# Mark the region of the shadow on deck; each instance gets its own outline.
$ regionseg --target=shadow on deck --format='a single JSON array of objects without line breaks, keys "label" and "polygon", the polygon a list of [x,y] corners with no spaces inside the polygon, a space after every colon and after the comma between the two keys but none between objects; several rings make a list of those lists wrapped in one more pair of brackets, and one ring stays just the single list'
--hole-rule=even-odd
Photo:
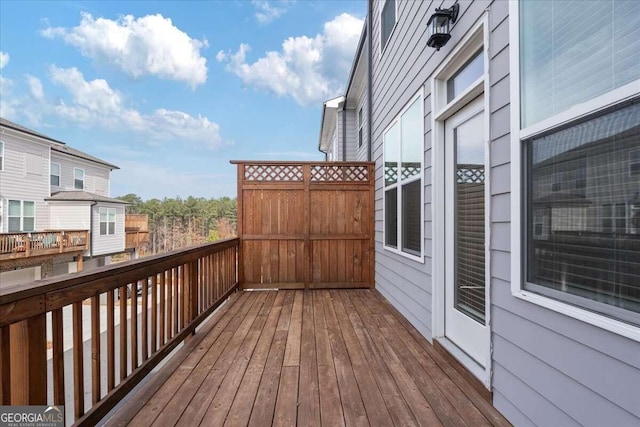
[{"label": "shadow on deck", "polygon": [[237,292],[161,370],[120,408],[106,425],[194,426],[199,425],[296,425],[305,426],[374,425],[379,426],[442,425],[455,426],[510,425],[489,401],[464,378],[442,354],[438,352],[378,293],[370,290],[294,291]]}]

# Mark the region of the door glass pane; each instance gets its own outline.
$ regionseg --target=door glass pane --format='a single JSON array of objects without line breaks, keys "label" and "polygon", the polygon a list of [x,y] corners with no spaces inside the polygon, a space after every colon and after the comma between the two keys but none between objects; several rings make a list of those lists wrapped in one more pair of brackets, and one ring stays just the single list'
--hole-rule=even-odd
[{"label": "door glass pane", "polygon": [[11,217],[20,217],[21,215],[21,208],[20,201],[9,200],[8,205],[8,215]]},{"label": "door glass pane", "polygon": [[24,216],[27,217],[31,217],[35,216],[35,203],[33,202],[29,202],[25,201],[24,203],[23,201],[24,211]]},{"label": "door glass pane", "polygon": [[483,115],[480,113],[467,121],[454,130],[455,168],[455,243],[455,308],[483,325],[485,320],[485,211],[484,196],[485,166],[483,137],[484,133]]}]

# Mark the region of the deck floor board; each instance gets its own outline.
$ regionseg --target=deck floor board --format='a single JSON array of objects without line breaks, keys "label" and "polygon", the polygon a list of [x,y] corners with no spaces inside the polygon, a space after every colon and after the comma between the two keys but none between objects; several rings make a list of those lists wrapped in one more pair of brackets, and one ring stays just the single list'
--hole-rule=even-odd
[{"label": "deck floor board", "polygon": [[196,345],[187,345],[176,359],[181,363],[169,363],[149,383],[129,398],[127,404],[108,421],[107,425],[261,426],[278,425],[322,426],[439,425],[509,425],[502,415],[455,369],[396,311],[374,291],[362,290],[269,291],[240,293],[211,320],[215,325],[206,325]]}]

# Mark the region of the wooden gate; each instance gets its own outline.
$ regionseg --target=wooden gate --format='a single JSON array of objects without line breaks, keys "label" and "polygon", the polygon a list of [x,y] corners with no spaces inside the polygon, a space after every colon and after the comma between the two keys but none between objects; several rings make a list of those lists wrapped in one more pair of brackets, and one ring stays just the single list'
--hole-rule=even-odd
[{"label": "wooden gate", "polygon": [[349,163],[343,162],[262,162],[234,161],[238,168],[238,235],[240,239],[240,286],[246,289],[270,289],[365,288],[374,287],[374,163],[368,162]]}]

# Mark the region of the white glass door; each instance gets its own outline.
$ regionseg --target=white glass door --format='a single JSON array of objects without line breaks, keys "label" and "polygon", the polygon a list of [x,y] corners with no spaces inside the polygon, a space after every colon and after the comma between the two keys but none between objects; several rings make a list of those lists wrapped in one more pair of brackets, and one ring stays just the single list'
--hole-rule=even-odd
[{"label": "white glass door", "polygon": [[480,96],[445,121],[445,252],[445,336],[484,368],[488,352],[488,342],[486,334],[485,310],[486,306],[485,269],[485,158],[483,97]]}]

